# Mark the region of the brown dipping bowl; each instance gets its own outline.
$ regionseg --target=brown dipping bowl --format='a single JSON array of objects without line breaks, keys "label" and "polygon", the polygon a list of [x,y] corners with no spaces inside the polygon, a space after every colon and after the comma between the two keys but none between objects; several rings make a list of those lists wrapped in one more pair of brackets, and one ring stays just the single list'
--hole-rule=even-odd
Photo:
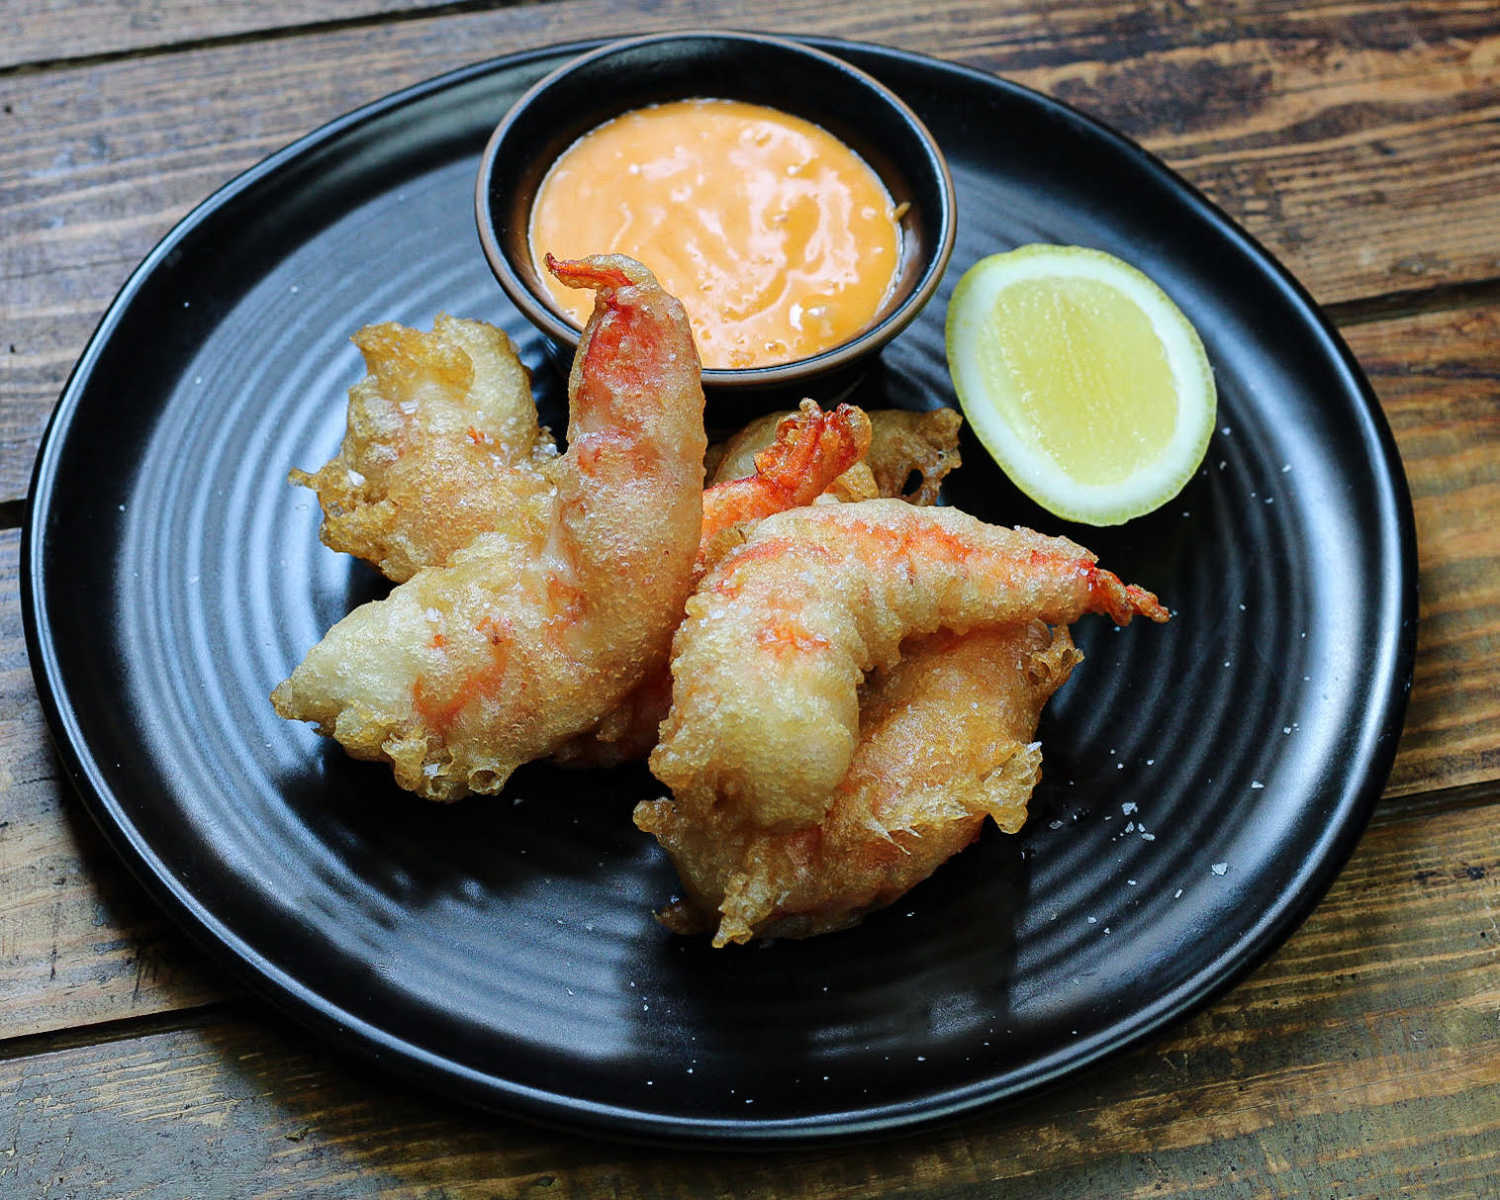
[{"label": "brown dipping bowl", "polygon": [[665,101],[703,97],[744,101],[773,107],[814,122],[852,148],[880,177],[896,205],[907,205],[901,220],[902,254],[895,285],[873,321],[850,339],[812,356],[768,366],[702,371],[708,395],[793,392],[824,398],[853,384],[866,360],[909,324],[935,292],[952,252],[955,233],[955,193],[945,159],[922,122],[898,97],[871,76],[832,55],[779,37],[747,33],[703,31],[644,36],[613,42],[585,54],[546,76],[519,98],[495,130],[482,156],[475,191],[476,217],[484,254],[503,289],[523,314],[547,336],[565,367],[578,343],[580,332],[555,306],[533,262],[528,236],[532,203],[544,177],[556,158],[582,135],[626,111]]}]

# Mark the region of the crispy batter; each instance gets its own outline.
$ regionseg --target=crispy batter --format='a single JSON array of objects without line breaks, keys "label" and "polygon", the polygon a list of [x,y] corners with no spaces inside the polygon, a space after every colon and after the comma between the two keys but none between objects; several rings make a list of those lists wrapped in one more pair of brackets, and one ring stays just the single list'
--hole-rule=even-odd
[{"label": "crispy batter", "polygon": [[[825,414],[813,400],[805,399],[796,414],[788,414],[777,423],[774,440],[754,457],[751,476],[718,483],[704,491],[702,534],[693,577],[695,583],[717,560],[744,540],[746,528],[768,514],[810,503],[865,453],[870,443],[870,422],[861,409],[844,404]],[[671,680],[665,653],[638,688],[593,731],[560,747],[553,757],[569,766],[606,766],[645,758],[656,743],[657,729],[670,708]]]},{"label": "crispy batter", "polygon": [[557,452],[549,434],[538,426],[529,378],[505,332],[485,323],[439,315],[430,334],[391,323],[363,327],[352,338],[365,358],[368,375],[349,391],[347,431],[338,455],[313,474],[294,469],[291,481],[315,490],[325,514],[320,537],[330,548],[362,557],[398,583],[425,566],[443,565],[479,534],[503,527],[509,512],[547,488],[544,469]]},{"label": "crispy batter", "polygon": [[672,644],[673,704],[649,763],[688,819],[699,820],[721,808],[738,822],[766,828],[812,826],[822,821],[837,787],[847,774],[859,735],[858,688],[868,671],[895,665],[903,639],[946,628],[957,632],[1033,619],[1066,624],[1086,612],[1106,612],[1122,625],[1138,613],[1163,621],[1168,616],[1152,595],[1097,567],[1092,553],[1065,539],[991,526],[953,508],[920,508],[885,498],[851,504],[815,505],[769,516],[699,584]]},{"label": "crispy batter", "polygon": [[[963,418],[953,409],[941,408],[929,411],[872,410],[868,413],[872,429],[871,443],[865,459],[836,480],[828,490],[834,498],[847,502],[880,497],[901,498],[919,506],[935,504],[943,478],[961,463],[956,441]],[[770,442],[783,415],[776,412],[751,422],[719,446],[710,448],[709,482],[713,483],[739,478],[752,472],[755,455]],[[908,486],[913,474],[919,478],[915,487]]]},{"label": "crispy batter", "polygon": [[962,635],[942,633],[906,641],[898,665],[872,674],[861,697],[859,742],[826,816],[817,826],[773,832],[736,819],[734,810],[718,809],[696,820],[668,799],[641,803],[634,812],[637,826],[655,835],[671,856],[685,895],[659,915],[675,932],[713,932],[715,946],[773,936],[805,937],[853,925],[867,912],[890,903],[976,839],[987,816],[1008,834],[1020,830],[1040,766],[1040,747],[1032,740],[1041,708],[1081,658],[1062,627],[1054,633],[1040,622],[1032,621]]},{"label": "crispy batter", "polygon": [[702,523],[703,402],[696,351],[681,306],[635,261],[612,255],[552,266],[561,279],[599,294],[570,376],[569,450],[541,466],[539,489],[522,489],[484,531],[442,565],[422,569],[383,600],[362,606],[336,625],[271,697],[281,716],[315,722],[357,757],[389,760],[402,786],[439,801],[500,789],[516,765],[548,753],[601,720],[664,658],[691,583]]}]

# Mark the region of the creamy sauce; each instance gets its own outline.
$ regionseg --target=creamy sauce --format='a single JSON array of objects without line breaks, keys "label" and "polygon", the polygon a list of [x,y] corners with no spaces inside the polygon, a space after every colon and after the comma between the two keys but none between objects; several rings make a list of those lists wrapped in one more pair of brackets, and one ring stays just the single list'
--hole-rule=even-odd
[{"label": "creamy sauce", "polygon": [[532,254],[557,303],[581,328],[591,310],[592,296],[561,286],[541,265],[547,252],[566,259],[596,253],[625,253],[642,261],[686,308],[705,368],[744,368],[800,359],[837,345],[870,324],[893,286],[901,251],[899,221],[891,198],[873,170],[844,144],[814,124],[775,109],[734,101],[694,99],[644,107],[611,120],[578,139],[552,166],[537,193],[529,233]]}]

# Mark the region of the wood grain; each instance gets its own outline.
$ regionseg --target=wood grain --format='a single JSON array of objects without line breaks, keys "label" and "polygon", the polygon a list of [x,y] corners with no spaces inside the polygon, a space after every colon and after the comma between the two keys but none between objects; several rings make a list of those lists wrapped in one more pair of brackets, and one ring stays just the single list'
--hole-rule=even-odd
[{"label": "wood grain", "polygon": [[19,629],[16,533],[0,534],[0,1197],[401,1197],[973,1197],[1456,1198],[1500,1196],[1500,831],[1500,392],[1500,11],[1492,0],[1354,0],[1034,4],[1027,0],[770,0],[555,0],[533,4],[483,0],[223,0],[7,0],[0,8],[0,525],[16,521],[37,438],[66,375],[110,297],[159,236],[218,184],[301,133],[358,104],[465,62],[569,38],[700,24],[820,32],[895,44],[1003,73],[1080,106],[1147,144],[1226,207],[1344,317],[1402,314],[1345,330],[1392,423],[1412,487],[1421,556],[1420,647],[1407,727],[1377,821],[1309,923],[1234,991],[1169,1034],[1017,1109],[993,1110],[944,1130],[856,1147],[755,1157],[625,1148],[457,1109],[345,1059],[244,997],[223,1002],[216,974],[156,912],[70,796],[48,744]]},{"label": "wood grain", "polygon": [[0,1117],[0,1190],[21,1196],[244,1197],[652,1197],[660,1195],[854,1198],[898,1193],[910,1197],[1045,1196],[1052,1200],[1110,1197],[1489,1197],[1500,1170],[1500,926],[1500,832],[1489,809],[1466,809],[1376,825],[1322,905],[1285,948],[1231,993],[1170,1035],[1018,1108],[988,1112],[943,1131],[838,1149],[747,1157],[618,1147],[465,1112],[329,1057],[307,1037],[249,1008],[220,1023],[0,1061],[0,1094],[14,1098]]},{"label": "wood grain", "polygon": [[[1419,793],[1500,781],[1500,525],[1493,517],[1500,509],[1500,376],[1500,307],[1458,310],[1359,326],[1348,331],[1352,347],[1367,367],[1398,440],[1412,490],[1418,526],[1421,597],[1418,662],[1408,718],[1383,810],[1404,810]],[[15,582],[17,538],[0,534],[0,793],[0,926],[0,985],[8,1000],[0,1009],[0,1037],[11,1037],[204,1003],[220,994],[199,967],[196,955],[169,929],[107,851],[58,778],[25,662]]]},{"label": "wood grain", "polygon": [[444,6],[447,0],[278,0],[272,5],[255,0],[218,0],[207,4],[190,0],[168,0],[149,4],[120,0],[7,0],[0,22],[0,69],[26,64],[49,64],[64,60],[173,46],[252,33],[283,33],[303,27]]},{"label": "wood grain", "polygon": [[568,38],[699,24],[766,27],[886,42],[1000,72],[1079,105],[1154,148],[1262,238],[1325,302],[1500,275],[1500,17],[1488,0],[1423,7],[1366,2],[1195,5],[1083,3],[1060,9],[1011,0],[865,5],[854,0],[779,0],[771,5],[675,0],[631,8],[606,0],[568,0],[202,48],[0,79],[0,502],[22,496],[39,432],[66,376],[108,300],[156,240],[195,203],[236,173],[315,125],[370,99],[463,63]]},{"label": "wood grain", "polygon": [[1500,307],[1485,307],[1360,326],[1346,331],[1347,340],[1370,378],[1395,435],[1413,497],[1418,543],[1420,602],[1417,661],[1407,720],[1387,794],[1404,795],[1495,780],[1500,774],[1500,521]]}]

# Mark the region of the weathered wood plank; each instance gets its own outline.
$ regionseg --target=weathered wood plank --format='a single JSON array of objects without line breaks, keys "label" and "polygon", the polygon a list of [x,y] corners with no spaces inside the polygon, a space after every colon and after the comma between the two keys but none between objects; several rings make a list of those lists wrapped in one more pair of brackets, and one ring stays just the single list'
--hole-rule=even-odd
[{"label": "weathered wood plank", "polygon": [[179,45],[201,40],[275,31],[443,6],[450,0],[280,0],[272,6],[252,0],[217,0],[213,3],[176,0],[145,5],[124,0],[7,0],[0,22],[0,68]]},{"label": "weathered wood plank", "polygon": [[1346,337],[1368,374],[1395,433],[1412,493],[1418,540],[1420,603],[1417,661],[1408,717],[1387,794],[1399,795],[1495,780],[1500,773],[1500,522],[1500,329],[1500,308],[1488,307],[1359,326],[1346,331]]},{"label": "weathered wood plank", "polygon": [[[1384,808],[1398,809],[1418,792],[1500,780],[1500,526],[1492,518],[1500,508],[1500,374],[1500,306],[1413,317],[1356,327],[1348,332],[1353,347],[1367,365],[1396,433],[1415,498],[1422,592],[1417,672],[1406,727]],[[0,818],[0,946],[0,1038],[194,1005],[219,994],[197,968],[198,959],[161,920],[102,845],[58,778],[25,662],[16,592],[16,534],[0,535]]]},{"label": "weathered wood plank", "polygon": [[959,0],[868,5],[852,0],[779,0],[772,5],[674,0],[630,7],[604,0],[565,0],[369,28],[343,29],[0,79],[0,398],[0,501],[21,496],[40,429],[68,370],[104,307],[132,268],[175,220],[227,178],[318,123],[391,90],[469,61],[566,38],[701,24],[768,27],[881,41],[995,70],[1079,104],[1160,152],[1265,240],[1325,302],[1500,275],[1500,13],[1485,0],[1424,6],[1324,0],[1317,4],[1138,5],[1097,0],[1057,10],[1016,0]]},{"label": "weathered wood plank", "polygon": [[690,1196],[931,1197],[1042,1195],[1057,1200],[1110,1197],[1469,1197],[1489,1195],[1500,1170],[1500,1058],[1494,1053],[1500,994],[1500,833],[1489,810],[1468,809],[1375,826],[1325,901],[1282,951],[1230,994],[1165,1038],[1017,1109],[990,1112],[934,1134],[837,1149],[748,1157],[622,1148],[461,1111],[344,1063],[328,1060],[312,1040],[248,1008],[223,1023],[0,1061],[0,1093],[13,1098],[0,1115],[0,1188],[22,1195],[236,1196]]}]

